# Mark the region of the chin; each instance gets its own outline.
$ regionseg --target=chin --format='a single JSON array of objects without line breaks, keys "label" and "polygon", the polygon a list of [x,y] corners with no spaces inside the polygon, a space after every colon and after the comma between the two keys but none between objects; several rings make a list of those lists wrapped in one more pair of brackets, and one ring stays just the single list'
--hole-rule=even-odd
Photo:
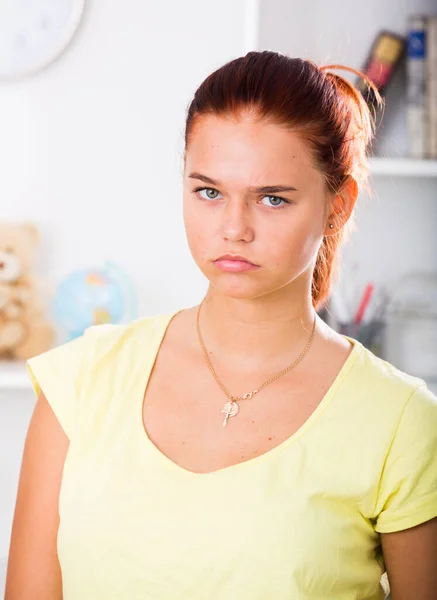
[{"label": "chin", "polygon": [[209,277],[205,274],[212,288],[222,295],[229,298],[243,300],[253,299],[267,294],[273,290],[267,289],[258,282],[247,279],[244,281],[241,275],[228,275],[217,277]]},{"label": "chin", "polygon": [[210,286],[220,294],[226,297],[240,300],[257,298],[269,295],[276,292],[290,283],[290,273],[276,273],[276,278],[273,272],[264,271],[263,273],[256,271],[244,273],[237,273],[217,272],[217,269],[209,263],[195,261],[204,276],[209,282]]}]

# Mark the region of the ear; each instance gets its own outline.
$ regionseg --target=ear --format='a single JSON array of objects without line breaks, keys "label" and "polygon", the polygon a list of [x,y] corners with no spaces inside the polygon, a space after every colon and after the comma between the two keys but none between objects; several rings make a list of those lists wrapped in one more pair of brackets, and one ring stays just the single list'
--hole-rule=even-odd
[{"label": "ear", "polygon": [[39,231],[37,227],[34,223],[23,223],[22,226],[23,229],[29,237],[34,244],[35,244],[39,243],[40,239]]},{"label": "ear", "polygon": [[[357,181],[350,175],[339,191],[331,198],[330,209],[328,213],[327,221],[325,231],[325,236],[336,234],[346,223],[349,219],[352,213],[358,196],[359,190]],[[329,227],[331,223],[334,227]]]}]

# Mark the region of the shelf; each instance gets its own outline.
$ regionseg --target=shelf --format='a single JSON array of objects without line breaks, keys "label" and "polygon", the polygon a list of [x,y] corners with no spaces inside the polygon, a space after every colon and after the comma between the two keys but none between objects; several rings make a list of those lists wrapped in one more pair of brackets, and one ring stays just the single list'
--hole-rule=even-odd
[{"label": "shelf", "polygon": [[28,390],[32,389],[31,382],[26,370],[25,364],[24,362],[0,361],[0,391],[5,390]]},{"label": "shelf", "polygon": [[393,158],[374,157],[370,159],[370,164],[371,174],[377,176],[392,176],[415,177],[437,177],[437,160],[425,159]]}]

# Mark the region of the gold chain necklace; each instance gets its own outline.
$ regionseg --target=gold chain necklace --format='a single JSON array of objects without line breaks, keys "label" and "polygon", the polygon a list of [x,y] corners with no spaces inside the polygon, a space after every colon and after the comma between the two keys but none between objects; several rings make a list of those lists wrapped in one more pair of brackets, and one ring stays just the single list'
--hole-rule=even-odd
[{"label": "gold chain necklace", "polygon": [[199,306],[197,313],[196,324],[198,337],[205,359],[210,370],[216,381],[226,395],[230,399],[224,406],[221,412],[225,414],[223,425],[225,427],[229,418],[237,415],[239,411],[239,406],[238,401],[250,399],[265,387],[295,367],[304,357],[307,353],[313,340],[316,328],[316,322],[317,314],[315,314],[312,331],[308,341],[304,349],[295,361],[290,365],[275,375],[271,377],[263,383],[256,389],[241,396],[233,396],[230,393],[222,383],[218,377],[211,363],[200,332],[199,321],[200,310],[203,303],[203,300]]}]

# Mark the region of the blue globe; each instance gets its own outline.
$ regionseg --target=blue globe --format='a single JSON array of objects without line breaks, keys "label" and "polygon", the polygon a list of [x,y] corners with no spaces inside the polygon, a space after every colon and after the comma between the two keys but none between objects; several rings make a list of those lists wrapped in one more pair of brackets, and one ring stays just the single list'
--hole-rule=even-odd
[{"label": "blue globe", "polygon": [[[85,329],[91,326],[107,323],[118,323],[122,321],[132,303],[132,291],[129,286],[120,284],[119,279],[121,272],[117,271],[118,277],[113,275],[113,268],[101,269],[84,269],[75,271],[60,283],[56,292],[54,300],[54,308],[55,318],[70,340],[82,335]],[[126,279],[123,274],[123,283],[126,284]],[[134,315],[129,314],[129,319]]]}]

